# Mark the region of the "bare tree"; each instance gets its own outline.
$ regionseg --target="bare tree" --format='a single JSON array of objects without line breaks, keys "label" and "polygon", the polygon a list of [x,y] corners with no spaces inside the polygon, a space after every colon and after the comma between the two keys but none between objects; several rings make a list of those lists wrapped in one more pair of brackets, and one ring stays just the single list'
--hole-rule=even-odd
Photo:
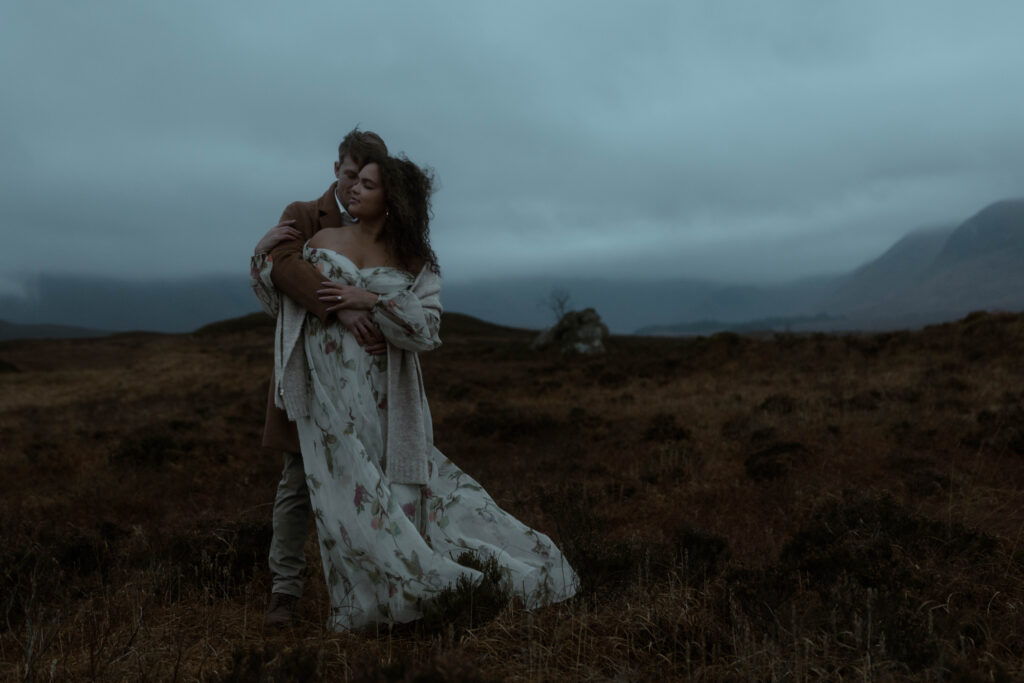
[{"label": "bare tree", "polygon": [[564,315],[569,310],[568,307],[571,296],[567,290],[560,288],[553,288],[549,293],[546,303],[548,308],[553,315],[556,323],[561,320]]}]

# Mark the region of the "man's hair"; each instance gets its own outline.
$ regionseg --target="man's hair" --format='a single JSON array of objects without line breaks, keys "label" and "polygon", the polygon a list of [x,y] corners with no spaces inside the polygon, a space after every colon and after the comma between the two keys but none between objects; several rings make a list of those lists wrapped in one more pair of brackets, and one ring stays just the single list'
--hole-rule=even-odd
[{"label": "man's hair", "polygon": [[345,156],[349,156],[361,167],[371,159],[388,157],[388,151],[383,139],[376,133],[369,131],[360,131],[357,126],[345,136],[339,145],[338,152],[338,161],[343,163]]}]

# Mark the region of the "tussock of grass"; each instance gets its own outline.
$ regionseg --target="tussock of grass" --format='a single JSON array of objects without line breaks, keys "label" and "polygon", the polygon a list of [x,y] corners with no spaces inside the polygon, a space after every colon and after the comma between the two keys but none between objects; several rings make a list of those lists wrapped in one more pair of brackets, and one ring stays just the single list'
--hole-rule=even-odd
[{"label": "tussock of grass", "polygon": [[514,598],[509,580],[495,558],[489,557],[482,560],[469,552],[463,552],[457,559],[458,563],[481,572],[483,577],[474,581],[465,576],[460,577],[455,585],[444,589],[431,599],[419,603],[424,617],[413,624],[415,631],[421,636],[436,635],[458,638],[465,631],[482,625],[513,604]]}]

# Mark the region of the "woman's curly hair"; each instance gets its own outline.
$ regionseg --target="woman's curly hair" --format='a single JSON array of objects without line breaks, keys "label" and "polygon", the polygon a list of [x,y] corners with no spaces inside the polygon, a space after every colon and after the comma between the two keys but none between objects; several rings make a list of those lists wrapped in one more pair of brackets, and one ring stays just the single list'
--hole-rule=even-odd
[{"label": "woman's curly hair", "polygon": [[422,169],[403,155],[367,160],[377,163],[379,167],[386,211],[384,226],[378,239],[383,240],[388,251],[402,268],[414,273],[418,272],[420,268],[429,266],[435,273],[440,274],[440,269],[429,239],[429,224],[431,216],[431,198],[434,184],[433,173],[429,168]]}]

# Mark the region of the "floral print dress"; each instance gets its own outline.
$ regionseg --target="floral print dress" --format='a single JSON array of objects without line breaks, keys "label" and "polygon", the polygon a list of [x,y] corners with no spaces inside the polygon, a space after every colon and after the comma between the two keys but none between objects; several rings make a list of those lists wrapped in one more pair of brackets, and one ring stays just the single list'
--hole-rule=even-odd
[{"label": "floral print dress", "polygon": [[[379,622],[407,622],[422,616],[418,604],[464,576],[477,581],[480,573],[454,561],[467,550],[479,559],[495,558],[515,591],[530,608],[565,599],[577,592],[578,578],[550,539],[504,512],[478,483],[433,447],[429,453],[427,486],[406,485],[389,482],[383,458],[387,419],[387,355],[370,356],[362,349],[348,329],[333,319],[326,325],[308,312],[304,321],[303,338],[312,391],[308,416],[297,421],[304,467],[317,527],[321,555],[331,601],[330,627],[336,630],[358,629]],[[438,347],[439,316],[424,311],[412,290],[416,278],[404,270],[388,267],[359,269],[341,253],[306,246],[303,254],[327,279],[363,288],[382,295],[372,315],[386,339],[425,349]],[[252,259],[252,286],[268,313],[276,315],[279,297],[270,278],[272,262],[262,254]]]}]

